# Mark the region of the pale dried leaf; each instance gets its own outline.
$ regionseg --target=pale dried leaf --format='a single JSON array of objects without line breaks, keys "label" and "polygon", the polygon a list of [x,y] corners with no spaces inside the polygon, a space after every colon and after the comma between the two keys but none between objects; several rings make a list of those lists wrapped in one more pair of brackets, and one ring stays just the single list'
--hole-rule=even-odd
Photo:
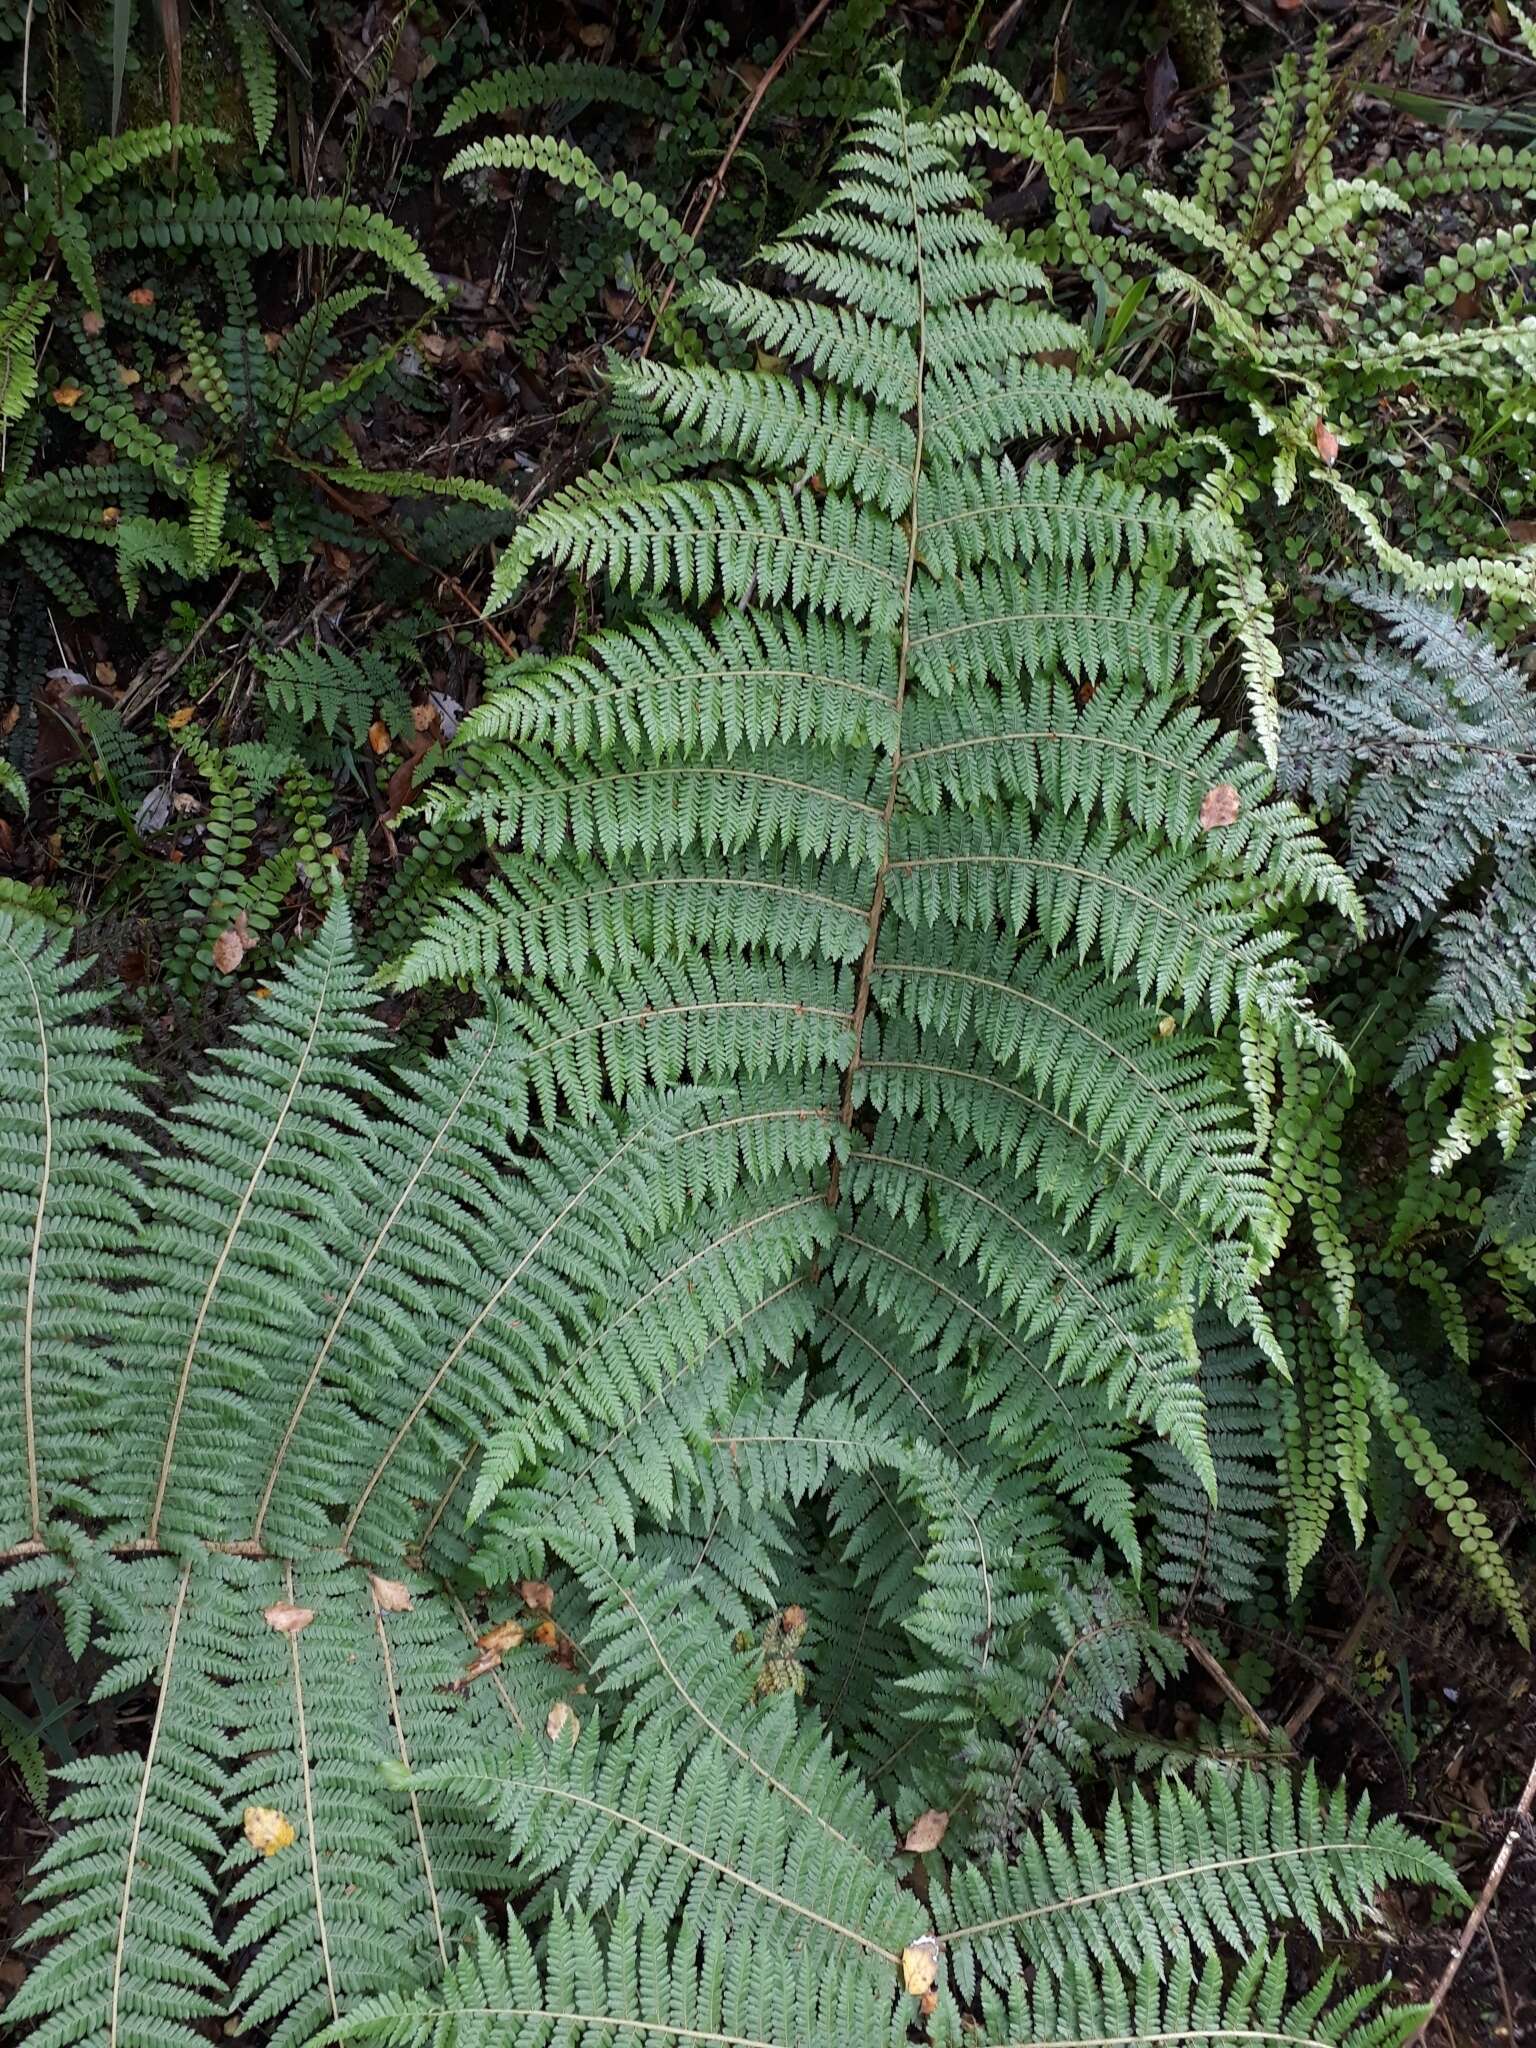
[{"label": "pale dried leaf", "polygon": [[581,1724],[579,1718],[566,1700],[555,1701],[550,1709],[546,1721],[546,1733],[551,1743],[558,1743],[566,1731],[570,1730],[570,1740],[573,1745],[579,1735]]},{"label": "pale dried leaf", "polygon": [[409,1588],[402,1582],[381,1577],[370,1573],[369,1578],[375,1602],[382,1612],[404,1612],[411,1611],[413,1603]]},{"label": "pale dried leaf", "polygon": [[290,1636],[296,1636],[315,1619],[314,1610],[285,1602],[277,1602],[263,1610],[263,1617],[269,1627]]},{"label": "pale dried leaf", "polygon": [[1220,783],[1211,788],[1203,798],[1199,812],[1199,824],[1205,831],[1235,823],[1240,813],[1240,795],[1232,783]]},{"label": "pale dried leaf", "polygon": [[264,1857],[269,1857],[292,1845],[296,1839],[295,1830],[281,1810],[257,1806],[250,1806],[244,1809],[243,1829],[247,1842]]},{"label": "pale dried leaf", "polygon": [[920,1814],[908,1831],[903,1846],[907,1853],[922,1854],[938,1849],[944,1838],[949,1824],[950,1815],[947,1810],[929,1809]]},{"label": "pale dried leaf", "polygon": [[534,1611],[552,1612],[554,1598],[552,1589],[545,1581],[525,1579],[519,1583],[519,1594],[525,1606]]}]

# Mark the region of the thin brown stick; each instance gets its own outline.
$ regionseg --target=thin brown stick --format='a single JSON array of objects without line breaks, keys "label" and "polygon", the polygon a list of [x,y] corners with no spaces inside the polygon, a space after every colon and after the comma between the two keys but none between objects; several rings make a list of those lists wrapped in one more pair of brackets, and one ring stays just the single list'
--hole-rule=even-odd
[{"label": "thin brown stick", "polygon": [[[691,236],[698,237],[722,195],[727,173],[769,89],[815,26],[828,11],[830,0],[817,0],[805,18],[780,49],[751,92],[716,168],[700,189],[683,223]],[[647,356],[656,336],[660,322],[675,293],[676,279],[668,279],[639,356]]]},{"label": "thin brown stick", "polygon": [[317,471],[306,469],[304,473],[338,509],[363,525],[383,541],[390,550],[436,579],[440,587],[451,593],[509,659],[516,658],[516,646],[482,611],[470,593],[448,572],[436,569],[426,562],[397,535],[391,532],[333,485]]},{"label": "thin brown stick", "polygon": [[246,573],[242,570],[236,573],[213,607],[201,621],[187,643],[160,675],[149,679],[147,663],[131,681],[118,706],[119,715],[126,725],[156,698],[192,657],[209,632],[225,614],[239,589]]},{"label": "thin brown stick", "polygon": [[1481,1929],[1513,1856],[1516,1845],[1527,1831],[1528,1819],[1536,1802],[1536,1760],[1533,1760],[1521,1797],[1512,1815],[1501,1846],[1431,1997],[1425,2018],[1404,2047],[1411,2048],[1425,2040],[1428,2028],[1439,2013],[1464,1960]]},{"label": "thin brown stick", "polygon": [[1213,1680],[1241,1715],[1251,1722],[1265,1741],[1272,1739],[1273,1731],[1262,1715],[1242,1691],[1215,1655],[1184,1623],[1178,1630],[1178,1638],[1194,1659]]},{"label": "thin brown stick", "polygon": [[1407,1545],[1407,1536],[1400,1537],[1385,1561],[1380,1583],[1365,1602],[1353,1625],[1340,1644],[1329,1671],[1315,1681],[1301,1701],[1284,1722],[1284,1731],[1291,1743],[1296,1745],[1318,1707],[1347,1670],[1355,1650],[1379,1607]]}]

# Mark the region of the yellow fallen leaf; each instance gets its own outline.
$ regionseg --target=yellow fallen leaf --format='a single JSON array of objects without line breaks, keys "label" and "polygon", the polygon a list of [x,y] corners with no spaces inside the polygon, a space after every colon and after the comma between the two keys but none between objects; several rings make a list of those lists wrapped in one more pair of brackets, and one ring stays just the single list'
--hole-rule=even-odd
[{"label": "yellow fallen leaf", "polygon": [[195,705],[187,704],[180,707],[167,718],[167,729],[171,731],[179,730],[189,723],[195,715]]},{"label": "yellow fallen leaf", "polygon": [[54,388],[51,395],[55,403],[66,410],[74,407],[84,395],[82,388],[71,381],[67,381]]},{"label": "yellow fallen leaf", "polygon": [[296,1839],[295,1830],[280,1810],[250,1805],[243,1811],[243,1830],[247,1840],[262,1856],[269,1857],[292,1845]]},{"label": "yellow fallen leaf", "polygon": [[900,1960],[904,1990],[911,1995],[921,1997],[933,1990],[937,1979],[939,1946],[935,1937],[927,1934],[902,1949]]}]

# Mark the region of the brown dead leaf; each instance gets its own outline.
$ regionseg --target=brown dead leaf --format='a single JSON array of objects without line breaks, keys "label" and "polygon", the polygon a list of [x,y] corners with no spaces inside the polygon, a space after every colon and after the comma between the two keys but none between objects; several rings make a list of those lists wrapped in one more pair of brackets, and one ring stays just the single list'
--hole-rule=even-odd
[{"label": "brown dead leaf", "polygon": [[1326,466],[1331,467],[1336,463],[1340,446],[1337,436],[1322,418],[1318,418],[1314,424],[1313,435],[1315,447],[1321,460]]},{"label": "brown dead leaf", "polygon": [[907,1853],[922,1854],[936,1850],[944,1839],[949,1823],[950,1816],[947,1810],[929,1809],[919,1815],[907,1832],[903,1847]]},{"label": "brown dead leaf", "polygon": [[114,505],[107,505],[102,508],[100,516],[102,525],[113,529],[121,520],[121,508]]},{"label": "brown dead leaf", "polygon": [[532,1631],[531,1640],[543,1647],[555,1647],[559,1640],[559,1632],[553,1620],[546,1619],[539,1622]]},{"label": "brown dead leaf", "polygon": [[475,1639],[479,1647],[498,1656],[521,1645],[526,1635],[522,1623],[508,1620],[493,1626]]},{"label": "brown dead leaf", "polygon": [[390,734],[386,726],[380,721],[376,720],[370,725],[367,735],[370,747],[375,755],[381,756],[389,751],[392,743]]},{"label": "brown dead leaf", "polygon": [[172,732],[180,730],[190,722],[195,715],[196,707],[190,703],[180,707],[167,718],[167,729]]},{"label": "brown dead leaf", "polygon": [[296,1839],[295,1830],[281,1810],[257,1806],[247,1806],[243,1816],[243,1830],[247,1840],[262,1856],[269,1857],[292,1845]]},{"label": "brown dead leaf", "polygon": [[414,793],[414,772],[430,747],[431,741],[418,735],[404,759],[389,777],[385,794],[385,822],[393,822],[411,801]]},{"label": "brown dead leaf", "polygon": [[55,403],[66,410],[75,406],[84,394],[82,388],[71,381],[66,381],[53,389],[51,396]]},{"label": "brown dead leaf", "polygon": [[519,1594],[525,1606],[535,1612],[552,1613],[554,1601],[552,1588],[545,1581],[525,1579],[519,1583]]},{"label": "brown dead leaf", "polygon": [[414,729],[419,733],[425,733],[431,730],[437,722],[437,713],[435,707],[430,703],[413,705],[411,709],[411,718]]},{"label": "brown dead leaf", "polygon": [[502,1661],[498,1651],[480,1648],[467,1665],[463,1675],[437,1688],[444,1692],[463,1695],[480,1678],[497,1669]]},{"label": "brown dead leaf", "polygon": [[241,911],[230,926],[217,937],[212,948],[212,962],[217,971],[224,973],[234,973],[239,967],[251,942],[245,912]]},{"label": "brown dead leaf", "polygon": [[103,314],[88,308],[81,316],[81,329],[88,337],[97,338],[103,333],[106,324]]},{"label": "brown dead leaf", "polygon": [[577,40],[587,49],[594,50],[603,47],[608,38],[609,31],[605,23],[583,23],[576,31]]},{"label": "brown dead leaf", "polygon": [[147,287],[138,287],[129,291],[127,295],[128,302],[136,307],[147,308],[154,306],[156,299],[154,291]]},{"label": "brown dead leaf", "polygon": [[550,1708],[546,1722],[546,1734],[551,1743],[558,1743],[568,1728],[572,1746],[579,1737],[581,1722],[567,1701],[562,1699],[555,1702]]},{"label": "brown dead leaf", "polygon": [[926,1934],[907,1946],[901,1952],[900,1961],[904,1991],[910,1995],[921,1997],[933,1990],[937,1980],[939,1945],[935,1937]]},{"label": "brown dead leaf", "polygon": [[1199,812],[1200,829],[1207,831],[1232,824],[1237,820],[1240,810],[1240,797],[1236,787],[1230,783],[1220,783],[1211,788],[1202,800]]},{"label": "brown dead leaf", "polygon": [[937,2007],[938,2003],[938,1994],[934,1989],[922,1994],[919,2007],[920,2014],[924,2017],[930,2017]]},{"label": "brown dead leaf", "polygon": [[394,1613],[411,1611],[413,1606],[412,1597],[408,1587],[402,1582],[381,1577],[370,1573],[369,1578],[374,1599],[380,1611]]},{"label": "brown dead leaf", "polygon": [[284,1602],[277,1602],[263,1610],[263,1618],[272,1629],[290,1636],[296,1636],[315,1619],[314,1610]]},{"label": "brown dead leaf", "polygon": [[114,665],[106,661],[98,661],[94,667],[94,675],[97,682],[107,688],[115,686],[117,679],[117,671]]}]

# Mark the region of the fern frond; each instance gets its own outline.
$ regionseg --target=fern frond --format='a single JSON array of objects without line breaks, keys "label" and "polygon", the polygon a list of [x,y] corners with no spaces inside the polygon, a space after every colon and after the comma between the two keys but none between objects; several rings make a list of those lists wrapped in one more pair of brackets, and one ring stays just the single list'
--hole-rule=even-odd
[{"label": "fern frond", "polygon": [[7,911],[0,913],[0,1060],[9,1079],[0,1133],[5,1199],[0,1218],[0,1257],[4,1266],[3,1488],[6,1507],[0,1546],[37,1538],[58,1508],[80,1508],[107,1455],[94,1427],[107,1376],[90,1334],[111,1322],[139,1216],[139,1192],[130,1164],[145,1148],[130,1122],[139,1113],[138,1082],[119,1032],[92,1020],[101,999],[85,982],[90,963],[68,961],[69,938],[38,921]]}]

